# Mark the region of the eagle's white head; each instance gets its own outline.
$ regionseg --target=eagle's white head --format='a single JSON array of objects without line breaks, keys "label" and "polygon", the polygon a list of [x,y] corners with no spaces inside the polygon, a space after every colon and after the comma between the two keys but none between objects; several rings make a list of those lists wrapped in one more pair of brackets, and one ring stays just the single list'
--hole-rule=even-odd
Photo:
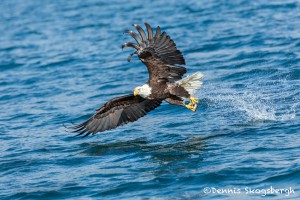
[{"label": "eagle's white head", "polygon": [[136,87],[134,90],[134,96],[138,95],[144,98],[146,98],[151,95],[151,91],[152,89],[148,84],[144,84],[144,85]]}]

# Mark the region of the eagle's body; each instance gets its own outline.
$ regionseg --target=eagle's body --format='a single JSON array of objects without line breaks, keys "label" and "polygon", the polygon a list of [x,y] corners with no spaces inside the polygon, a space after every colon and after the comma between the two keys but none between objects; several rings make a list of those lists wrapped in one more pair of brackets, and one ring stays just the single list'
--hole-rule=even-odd
[{"label": "eagle's body", "polygon": [[[171,104],[184,106],[193,111],[196,111],[198,100],[197,98],[193,97],[195,91],[201,87],[202,83],[200,80],[204,74],[198,72],[183,79],[183,75],[187,72],[186,68],[179,65],[184,65],[185,61],[181,52],[177,49],[175,44],[171,38],[165,32],[161,33],[159,25],[154,36],[153,31],[149,24],[145,23],[148,34],[147,38],[145,31],[139,26],[135,24],[133,25],[139,33],[140,37],[132,31],[128,30],[124,32],[129,34],[136,40],[137,44],[129,42],[122,45],[122,48],[131,47],[137,49],[128,59],[129,62],[132,55],[137,54],[140,59],[147,67],[149,74],[149,80],[143,85],[135,88],[133,95],[127,95],[115,98],[109,101],[97,110],[97,112],[89,119],[83,123],[73,127],[78,134],[86,136],[92,133],[102,132],[106,130],[112,129],[130,122],[135,121],[160,105],[163,100]],[[186,99],[190,100],[189,104],[185,104]]]}]

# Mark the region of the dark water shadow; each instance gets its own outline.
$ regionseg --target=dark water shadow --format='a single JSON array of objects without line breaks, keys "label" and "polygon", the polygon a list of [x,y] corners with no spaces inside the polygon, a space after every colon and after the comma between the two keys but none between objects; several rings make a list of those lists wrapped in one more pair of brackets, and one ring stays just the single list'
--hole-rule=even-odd
[{"label": "dark water shadow", "polygon": [[186,139],[172,143],[160,142],[160,143],[149,141],[145,138],[139,138],[131,140],[125,141],[121,141],[109,142],[104,144],[94,143],[82,143],[80,148],[84,150],[79,153],[88,156],[97,156],[120,155],[124,155],[128,154],[135,156],[143,156],[150,155],[151,159],[159,161],[162,165],[167,163],[174,162],[182,160],[189,158],[193,155],[197,154],[198,155],[204,151],[205,147],[203,137],[191,137],[193,138]]}]

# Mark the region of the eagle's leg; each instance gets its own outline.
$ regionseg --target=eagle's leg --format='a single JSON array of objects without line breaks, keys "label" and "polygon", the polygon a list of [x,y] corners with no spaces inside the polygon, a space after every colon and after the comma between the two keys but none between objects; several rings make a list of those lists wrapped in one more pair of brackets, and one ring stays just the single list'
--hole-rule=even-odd
[{"label": "eagle's leg", "polygon": [[196,111],[198,100],[198,98],[192,96],[183,86],[176,84],[169,84],[168,87],[170,94],[173,94],[171,95],[181,99],[185,98],[190,100],[189,104],[185,104],[183,100],[183,106],[184,106],[189,109],[193,111]]},{"label": "eagle's leg", "polygon": [[179,97],[174,96],[170,98],[167,98],[164,100],[171,104],[176,105],[183,106],[195,112],[196,110],[197,104],[191,104],[191,101],[189,104],[185,104],[183,99],[182,99]]},{"label": "eagle's leg", "polygon": [[184,99],[181,98],[174,95],[170,96],[170,97],[165,99],[165,101],[167,101],[169,103],[174,105],[185,106]]},{"label": "eagle's leg", "polygon": [[185,104],[184,99],[180,97],[173,95],[169,96],[171,97],[165,99],[165,101],[166,101],[171,104],[183,106],[194,112],[196,111],[198,100],[197,98],[191,96],[189,97],[190,101],[189,104]]}]

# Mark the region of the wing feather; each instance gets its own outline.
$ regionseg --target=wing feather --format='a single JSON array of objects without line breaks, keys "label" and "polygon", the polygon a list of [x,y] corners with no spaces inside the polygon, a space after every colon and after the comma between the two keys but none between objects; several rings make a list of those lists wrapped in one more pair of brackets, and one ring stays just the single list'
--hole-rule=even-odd
[{"label": "wing feather", "polygon": [[126,30],[123,32],[130,34],[136,41],[139,45],[142,45],[143,44],[141,40],[138,35],[134,32],[130,30]]},{"label": "wing feather", "polygon": [[[127,30],[125,32],[131,35],[135,39],[138,44],[130,43],[125,43],[122,48],[132,47],[138,50],[136,52],[141,60],[146,66],[148,70],[149,74],[150,82],[152,81],[156,82],[159,81],[173,81],[181,79],[184,73],[186,73],[186,69],[183,67],[185,70],[181,70],[177,71],[171,69],[178,67],[177,65],[185,64],[185,60],[181,52],[177,49],[176,45],[169,35],[165,32],[161,32],[160,26],[157,27],[155,36],[153,38],[153,31],[150,25],[145,22],[145,24],[148,34],[148,39],[145,32],[139,25],[135,24],[132,25],[136,28],[140,35],[140,37],[132,31]],[[130,62],[130,56],[128,60]],[[169,72],[172,71],[172,73]]]},{"label": "wing feather", "polygon": [[135,24],[132,25],[137,29],[137,30],[139,33],[141,37],[143,42],[146,42],[147,40],[147,39],[146,35],[144,31],[139,25]]},{"label": "wing feather", "polygon": [[149,42],[152,42],[153,38],[153,31],[150,25],[146,22],[144,23],[147,29],[148,34],[148,38]]},{"label": "wing feather", "polygon": [[159,39],[161,30],[159,26],[158,26],[156,30],[155,40]]},{"label": "wing feather", "polygon": [[91,134],[94,134],[98,132],[102,132],[108,130],[121,126],[130,122],[133,122],[144,116],[149,112],[162,104],[162,100],[158,99],[151,100],[140,97],[141,96],[127,95],[123,96],[112,99],[99,108],[93,116],[86,121],[78,125],[73,126],[74,132],[78,132],[77,136],[78,135],[82,135],[85,137]]}]

